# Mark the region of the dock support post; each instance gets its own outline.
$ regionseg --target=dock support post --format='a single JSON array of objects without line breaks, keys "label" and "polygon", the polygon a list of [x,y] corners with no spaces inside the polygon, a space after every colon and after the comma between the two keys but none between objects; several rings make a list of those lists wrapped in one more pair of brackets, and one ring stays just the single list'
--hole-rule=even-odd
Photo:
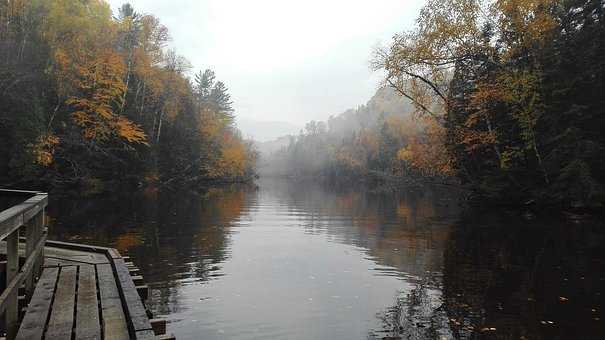
[{"label": "dock support post", "polygon": [[[7,288],[17,274],[19,270],[19,256],[18,252],[19,230],[18,228],[8,235],[6,239],[7,245],[7,260],[6,283]],[[18,289],[16,289],[8,296],[5,314],[5,318],[7,330],[7,340],[14,340],[17,334],[19,317],[18,310]]]}]

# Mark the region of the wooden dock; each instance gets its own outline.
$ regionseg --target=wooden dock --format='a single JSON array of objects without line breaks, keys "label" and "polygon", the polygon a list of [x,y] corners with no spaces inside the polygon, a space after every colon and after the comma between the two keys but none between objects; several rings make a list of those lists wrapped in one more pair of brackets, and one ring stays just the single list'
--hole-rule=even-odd
[{"label": "wooden dock", "polygon": [[[0,261],[0,273],[6,277],[6,284],[0,295],[0,312],[4,312],[7,339],[50,339],[54,340],[89,339],[175,339],[165,334],[166,328],[165,320],[153,320],[145,308],[144,302],[147,297],[147,289],[139,275],[130,275],[138,270],[114,249],[46,240],[45,218],[44,211],[48,201],[47,194],[34,193],[22,203],[0,212]],[[25,237],[20,237],[23,230]]]}]

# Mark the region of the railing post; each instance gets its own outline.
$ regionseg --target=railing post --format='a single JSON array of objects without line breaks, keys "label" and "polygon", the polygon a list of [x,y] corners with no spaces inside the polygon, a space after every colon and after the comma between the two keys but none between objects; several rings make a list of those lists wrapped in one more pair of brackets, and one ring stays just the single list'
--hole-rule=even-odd
[{"label": "railing post", "polygon": [[[40,234],[39,229],[41,229],[40,225],[43,223],[43,216],[44,212],[41,211],[33,217],[27,224],[26,229],[26,240],[25,259],[29,258],[34,251],[37,243],[40,238]],[[36,265],[34,270],[27,276],[25,284],[26,295],[29,301],[33,293],[35,278],[38,274],[38,266],[39,262],[36,258]]]},{"label": "railing post", "polygon": [[[37,233],[36,239],[39,240],[44,235],[47,224],[46,217],[47,219],[46,212],[46,208],[43,208],[40,214],[40,219],[36,229]],[[44,250],[45,244],[43,244],[39,254],[38,260],[35,267],[36,277],[40,277],[42,272],[42,268],[44,263]]]},{"label": "railing post", "polygon": [[[13,278],[16,276],[19,270],[19,256],[18,252],[19,234],[19,228],[18,228],[8,235],[6,239],[7,245],[7,260],[6,283],[7,287],[8,287]],[[7,330],[7,339],[10,340],[15,339],[18,328],[18,289],[8,296],[5,313],[5,317]]]}]

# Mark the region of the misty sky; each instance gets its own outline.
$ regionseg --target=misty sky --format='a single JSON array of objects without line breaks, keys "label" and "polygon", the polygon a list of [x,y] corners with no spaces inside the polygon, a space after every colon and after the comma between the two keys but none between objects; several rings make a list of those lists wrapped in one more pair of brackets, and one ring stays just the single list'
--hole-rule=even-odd
[{"label": "misty sky", "polygon": [[[161,22],[168,27],[172,38],[172,47],[191,62],[195,70],[210,68],[215,70],[218,79],[226,83],[234,100],[237,116],[248,120],[289,122],[300,126],[310,120],[325,120],[328,116],[365,103],[377,88],[381,76],[371,71],[368,64],[374,46],[388,43],[393,34],[412,26],[423,1],[419,0],[172,0],[129,0],[137,12],[152,14],[160,18]],[[108,0],[114,12],[125,0]]]}]

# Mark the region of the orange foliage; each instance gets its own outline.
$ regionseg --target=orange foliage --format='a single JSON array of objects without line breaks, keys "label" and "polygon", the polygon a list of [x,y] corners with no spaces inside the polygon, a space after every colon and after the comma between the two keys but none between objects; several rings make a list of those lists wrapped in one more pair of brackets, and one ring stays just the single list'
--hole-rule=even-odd
[{"label": "orange foliage", "polygon": [[146,136],[141,127],[114,112],[116,107],[121,105],[126,88],[124,59],[112,47],[116,32],[116,25],[112,22],[110,9],[104,1],[95,0],[84,3],[75,3],[71,1],[59,0],[43,4],[47,7],[48,15],[45,29],[46,37],[52,49],[51,71],[58,88],[58,94],[73,111],[71,115],[74,123],[82,129],[82,134],[86,139],[98,141],[107,141],[114,137],[122,139],[130,143],[146,144]]},{"label": "orange foliage", "polygon": [[434,122],[431,122],[427,125],[425,133],[427,138],[420,138],[416,136],[410,139],[409,144],[405,147],[399,150],[397,154],[397,159],[406,163],[412,169],[420,172],[425,175],[434,176],[452,176],[454,173],[453,161],[445,146],[445,136],[446,130],[440,125]]},{"label": "orange foliage", "polygon": [[210,167],[209,172],[210,177],[226,177],[235,178],[244,176],[247,168],[247,151],[245,146],[239,138],[235,138],[231,132],[226,131],[223,136],[220,144],[221,146],[221,152],[220,156],[214,165],[215,166]]},{"label": "orange foliage", "polygon": [[137,125],[125,118],[114,113],[114,107],[120,106],[126,86],[123,81],[125,68],[122,58],[118,55],[109,51],[99,53],[93,58],[89,58],[85,63],[75,65],[76,74],[75,85],[80,94],[69,98],[66,103],[76,110],[71,114],[74,121],[82,129],[84,137],[91,140],[106,141],[115,135],[131,143],[147,144],[145,132]]},{"label": "orange foliage", "polygon": [[34,158],[36,163],[43,166],[48,166],[53,163],[53,159],[55,147],[59,144],[60,140],[57,136],[50,134],[44,134],[39,136],[37,142],[32,146]]},{"label": "orange foliage", "polygon": [[115,247],[121,252],[123,252],[127,251],[132,248],[142,245],[144,243],[137,234],[124,234],[119,236],[118,236],[115,243]]}]

